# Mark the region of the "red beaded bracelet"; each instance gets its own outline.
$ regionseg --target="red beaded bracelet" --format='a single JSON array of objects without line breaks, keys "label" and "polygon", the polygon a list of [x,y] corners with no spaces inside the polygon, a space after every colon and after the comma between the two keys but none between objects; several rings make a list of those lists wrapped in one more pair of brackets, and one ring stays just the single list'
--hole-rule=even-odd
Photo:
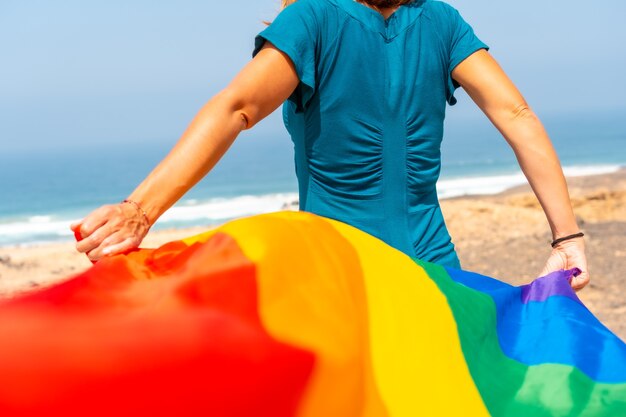
[{"label": "red beaded bracelet", "polygon": [[132,200],[126,199],[121,202],[121,204],[122,204],[126,203],[134,205],[137,209],[143,216],[149,228],[150,226],[151,228],[151,224],[148,217],[146,212],[143,209],[140,204]]}]

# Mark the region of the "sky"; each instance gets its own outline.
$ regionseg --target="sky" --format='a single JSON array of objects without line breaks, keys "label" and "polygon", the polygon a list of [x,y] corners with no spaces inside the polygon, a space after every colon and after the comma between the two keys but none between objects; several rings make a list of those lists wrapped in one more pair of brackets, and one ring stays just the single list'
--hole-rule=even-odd
[{"label": "sky", "polygon": [[[96,144],[120,145],[129,141],[140,143],[174,143],[201,105],[226,85],[250,58],[255,34],[263,29],[262,20],[272,20],[278,9],[279,0],[183,0],[175,2],[156,0],[116,0],[100,1],[68,0],[0,0],[0,151],[43,149],[83,148]],[[539,115],[574,115],[584,117],[594,113],[626,111],[626,84],[622,81],[626,63],[626,24],[626,2],[619,0],[592,2],[577,0],[524,1],[492,0],[449,0],[472,26]],[[282,140],[286,135],[277,111],[246,136]],[[485,118],[462,92],[457,106],[449,110],[453,123]]]}]

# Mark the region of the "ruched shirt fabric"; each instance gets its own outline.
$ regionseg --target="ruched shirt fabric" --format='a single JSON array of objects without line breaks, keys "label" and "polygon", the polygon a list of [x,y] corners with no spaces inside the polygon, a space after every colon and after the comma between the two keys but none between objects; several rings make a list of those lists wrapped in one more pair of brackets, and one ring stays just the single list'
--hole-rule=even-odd
[{"label": "ruched shirt fabric", "polygon": [[410,256],[452,267],[459,267],[459,262],[445,225],[436,194],[436,184],[440,171],[440,145],[442,140],[446,103],[455,104],[454,92],[458,85],[451,77],[452,69],[478,49],[488,49],[454,8],[443,2],[418,0],[400,7],[387,20],[375,10],[352,0],[299,0],[286,8],[256,39],[254,55],[269,41],[288,56],[294,64],[300,83],[283,108],[285,124],[294,144],[296,172],[298,178],[301,210],[346,222],[379,238]]}]

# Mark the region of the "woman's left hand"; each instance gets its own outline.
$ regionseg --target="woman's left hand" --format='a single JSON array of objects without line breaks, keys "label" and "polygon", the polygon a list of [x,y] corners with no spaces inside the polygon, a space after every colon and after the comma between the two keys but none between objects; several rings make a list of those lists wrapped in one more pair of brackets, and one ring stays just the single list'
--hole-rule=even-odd
[{"label": "woman's left hand", "polygon": [[585,245],[582,237],[561,242],[555,246],[542,271],[539,276],[544,276],[552,272],[564,269],[566,270],[576,268],[580,269],[582,272],[577,276],[572,279],[571,284],[572,288],[577,291],[582,289],[589,283],[590,279],[585,252]]}]

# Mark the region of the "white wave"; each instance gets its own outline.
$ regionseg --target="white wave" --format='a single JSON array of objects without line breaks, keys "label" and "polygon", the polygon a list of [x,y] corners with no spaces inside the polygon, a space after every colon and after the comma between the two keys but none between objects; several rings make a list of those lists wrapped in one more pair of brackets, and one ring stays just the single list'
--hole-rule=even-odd
[{"label": "white wave", "polygon": [[32,216],[26,219],[7,222],[0,222],[0,246],[13,245],[21,245],[35,241],[57,241],[67,239],[73,234],[69,228],[71,220],[53,220],[53,216],[49,215],[39,215],[37,216]]},{"label": "white wave", "polygon": [[[440,198],[448,198],[467,195],[487,195],[500,193],[510,188],[528,183],[522,172],[512,174],[470,177],[443,179],[439,181],[437,186],[438,192]],[[591,165],[587,166],[583,165],[578,165],[563,167],[564,174],[569,177],[586,176],[612,173],[618,171],[623,167],[620,165]]]},{"label": "white wave", "polygon": [[72,220],[52,220],[52,216],[34,216],[25,221],[19,221],[7,223],[0,223],[0,242],[9,241],[21,237],[38,236],[36,235],[49,236],[71,236],[73,232],[68,228]]},{"label": "white wave", "polygon": [[28,222],[30,223],[39,224],[43,224],[48,223],[52,221],[52,216],[46,215],[40,215],[38,216],[33,216],[29,218]]},{"label": "white wave", "polygon": [[193,205],[188,202],[186,204],[175,206],[162,215],[157,224],[162,226],[172,222],[186,222],[204,220],[211,222],[215,222],[222,221],[239,217],[278,211],[282,209],[293,202],[298,200],[298,195],[294,193],[287,193],[283,194],[273,194],[257,196],[248,195],[231,198],[218,198],[209,200],[205,202],[199,202],[192,199]]},{"label": "white wave", "polygon": [[448,198],[467,195],[474,195],[495,194],[515,186],[523,184],[526,180],[522,173],[517,174],[503,175],[495,176],[473,177],[450,179],[444,179],[439,181],[437,186],[439,198]]},{"label": "white wave", "polygon": [[[184,200],[169,210],[160,218],[155,227],[159,228],[189,226],[220,223],[234,218],[278,211],[294,204],[298,199],[298,195],[294,193],[285,193],[256,196],[242,196],[231,198],[217,198],[206,201],[190,200]],[[0,223],[0,246],[29,244],[65,240],[69,240],[73,234],[69,227],[72,222],[79,219],[57,219],[52,215],[36,215],[26,219]]]},{"label": "white wave", "polygon": [[[160,228],[215,224],[239,217],[278,211],[291,206],[297,206],[298,195],[294,193],[285,193],[255,196],[249,195],[230,198],[217,198],[203,201],[195,199],[184,200],[166,212],[159,220],[155,226]],[[72,233],[68,225],[77,219],[59,218],[52,214],[44,214],[22,219],[0,222],[0,246],[29,244],[71,239]],[[447,198],[466,195],[494,194],[527,182],[521,172],[512,174],[441,179],[438,184],[439,198]],[[620,165],[565,166],[564,171],[567,176],[583,176],[611,173],[622,169]]]},{"label": "white wave", "polygon": [[624,167],[622,165],[614,164],[608,164],[606,165],[579,165],[565,166],[563,169],[565,175],[569,177],[589,176],[596,175],[613,173],[618,171]]}]

